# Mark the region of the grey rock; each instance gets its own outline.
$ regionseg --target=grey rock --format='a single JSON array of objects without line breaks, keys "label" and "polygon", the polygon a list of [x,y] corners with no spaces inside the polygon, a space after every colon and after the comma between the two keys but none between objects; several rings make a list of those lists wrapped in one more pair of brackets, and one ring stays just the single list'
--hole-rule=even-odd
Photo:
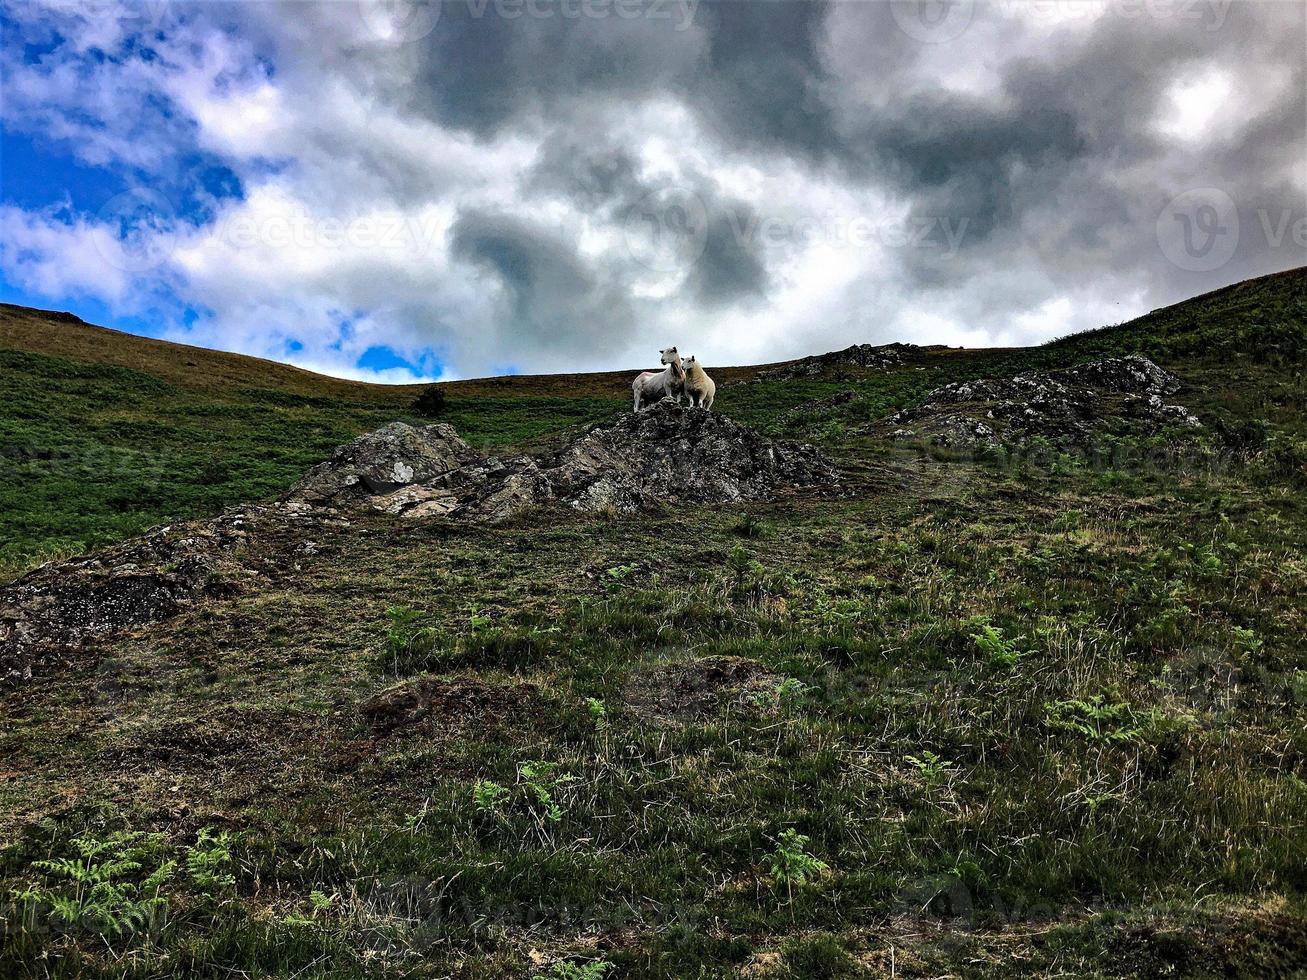
[{"label": "grey rock", "polygon": [[1062,444],[1088,442],[1096,433],[1124,422],[1152,433],[1172,424],[1194,429],[1203,427],[1199,419],[1182,406],[1167,404],[1162,399],[1179,391],[1180,381],[1144,356],[1132,355],[1101,360],[1065,369],[1019,375],[1006,379],[991,379],[952,383],[928,393],[919,406],[893,414],[886,424],[898,428],[910,425],[913,431],[937,445],[961,448],[1018,446],[1037,436]]},{"label": "grey rock", "polygon": [[769,498],[789,488],[832,485],[839,481],[838,471],[825,455],[812,446],[770,439],[722,415],[664,400],[645,412],[624,414],[611,424],[593,427],[554,452],[479,460],[441,474],[419,487],[408,487],[372,501],[373,507],[414,517],[438,514],[490,522],[500,521],[529,508],[558,503],[588,513],[608,511],[631,512],[664,503],[718,503]]},{"label": "grey rock", "polygon": [[912,344],[892,343],[885,345],[855,344],[843,350],[805,357],[793,362],[759,373],[755,379],[759,381],[814,377],[830,374],[843,375],[850,368],[888,370],[899,367],[920,357],[926,349]]},{"label": "grey rock", "polygon": [[417,427],[401,422],[393,422],[337,448],[330,459],[310,469],[286,496],[287,500],[317,503],[393,492],[403,487],[424,482],[461,466],[473,457],[471,449],[450,425],[439,424]]}]

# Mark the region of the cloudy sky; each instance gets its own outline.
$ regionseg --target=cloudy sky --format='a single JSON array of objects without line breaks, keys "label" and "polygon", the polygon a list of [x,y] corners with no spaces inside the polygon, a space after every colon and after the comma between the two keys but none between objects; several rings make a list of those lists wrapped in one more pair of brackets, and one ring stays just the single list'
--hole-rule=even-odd
[{"label": "cloudy sky", "polygon": [[1307,263],[1307,4],[1269,0],[869,0],[862,2],[642,0],[330,0],[315,2],[176,0],[6,0],[3,6],[0,300],[76,311],[86,319],[145,334],[283,360],[336,375],[390,381],[496,373],[647,366],[670,343],[710,364],[764,362],[870,340],[981,345],[1029,343],[1123,319],[1239,279]]}]

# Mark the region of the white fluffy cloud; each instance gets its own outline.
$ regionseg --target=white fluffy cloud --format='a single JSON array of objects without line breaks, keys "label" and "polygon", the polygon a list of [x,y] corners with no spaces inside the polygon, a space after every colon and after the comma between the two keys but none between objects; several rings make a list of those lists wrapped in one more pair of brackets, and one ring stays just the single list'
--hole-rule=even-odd
[{"label": "white fluffy cloud", "polygon": [[[1241,216],[1300,207],[1303,109],[1302,18],[1280,3],[1217,6],[1176,4],[1196,16],[1130,16],[1124,3],[958,4],[969,18],[955,37],[932,25],[913,0],[858,4],[700,4],[692,21],[641,19],[503,16],[498,4],[453,0],[393,20],[394,8],[353,2],[124,5],[65,1],[8,10],[7,32],[29,46],[6,44],[4,125],[62,153],[181,198],[132,227],[152,265],[124,268],[102,258],[124,228],[123,214],[56,206],[0,208],[0,265],[11,284],[54,300],[92,295],[124,313],[159,306],[163,294],[197,313],[159,326],[167,336],[284,360],[342,376],[411,380],[406,369],[359,365],[378,346],[449,378],[495,371],[593,369],[645,364],[653,350],[672,342],[712,363],[773,360],[865,340],[979,345],[1029,343],[1126,317],[1236,278],[1302,263],[1302,254],[1246,235],[1229,263],[1198,276],[1159,245],[1152,228],[1168,198],[1193,186],[1215,186],[1234,197]],[[236,176],[241,194],[215,193],[194,176],[198,153]]]}]

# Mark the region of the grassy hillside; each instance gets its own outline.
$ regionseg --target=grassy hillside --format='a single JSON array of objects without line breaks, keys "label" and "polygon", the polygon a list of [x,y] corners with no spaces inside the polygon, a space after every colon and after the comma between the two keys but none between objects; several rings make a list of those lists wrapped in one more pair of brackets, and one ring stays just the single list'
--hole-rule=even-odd
[{"label": "grassy hillside", "polygon": [[[258,572],[244,590],[79,654],[60,670],[0,694],[0,948],[0,975],[19,977],[361,977],[488,980],[803,980],[894,977],[1299,977],[1307,955],[1307,382],[1301,370],[1304,272],[1246,283],[1114,328],[1029,350],[937,352],[899,370],[751,384],[740,368],[717,396],[720,410],[772,433],[819,440],[846,473],[841,494],[602,519],[556,512],[496,528],[350,514],[350,524],[249,540],[241,561]],[[338,383],[265,364],[205,355],[81,327],[41,348],[37,314],[0,315],[7,380],[3,444],[23,448],[2,514],[19,556],[280,490],[339,439],[403,414],[413,392]],[[1206,423],[1191,440],[1119,437],[1088,456],[1051,448],[965,458],[886,442],[866,425],[951,379],[998,376],[1136,349],[1152,353],[1187,384],[1178,397]],[[624,408],[627,375],[605,376],[613,396],[571,400],[563,378],[494,379],[451,386],[448,420],[480,445],[529,442]],[[186,374],[187,358],[225,379],[219,385]]]},{"label": "grassy hillside", "polygon": [[[331,379],[277,363],[141,338],[82,323],[68,315],[0,305],[0,465],[0,574],[20,570],[52,554],[68,554],[121,539],[163,521],[211,514],[228,505],[274,496],[343,441],[393,419],[424,421],[410,411],[419,386],[379,386]],[[1231,403],[1217,411],[1270,419],[1303,435],[1304,411],[1293,377],[1307,347],[1307,275],[1291,272],[1243,283],[1120,325],[1024,351],[934,351],[919,365],[897,372],[872,372],[851,380],[798,380],[757,385],[738,384],[757,373],[753,368],[713,369],[724,391],[721,409],[749,424],[780,433],[782,413],[804,402],[852,389],[861,397],[830,421],[851,426],[885,416],[947,381],[1055,366],[1109,353],[1147,352],[1171,367],[1188,368],[1202,399]],[[574,380],[559,375],[494,378],[448,384],[448,420],[475,446],[518,444],[574,425],[606,418],[627,406],[631,371],[587,376],[584,397],[576,397]]]},{"label": "grassy hillside", "polygon": [[[0,541],[0,572],[22,568],[48,555],[75,552],[115,541],[167,520],[208,515],[232,504],[274,496],[343,441],[394,419],[425,421],[410,411],[419,386],[392,387],[340,381],[271,362],[135,337],[39,311],[0,305]],[[497,379],[451,385],[448,420],[476,446],[511,443],[612,414],[624,401],[614,380],[614,397],[567,398],[557,380],[524,378],[501,390]]]},{"label": "grassy hillside", "polygon": [[1280,368],[1299,366],[1307,359],[1307,279],[1302,270],[1293,270],[1231,285],[1182,303],[1153,312],[1134,321],[1064,338],[1049,346],[1056,351],[1099,354],[1142,352],[1163,360],[1233,361]]}]

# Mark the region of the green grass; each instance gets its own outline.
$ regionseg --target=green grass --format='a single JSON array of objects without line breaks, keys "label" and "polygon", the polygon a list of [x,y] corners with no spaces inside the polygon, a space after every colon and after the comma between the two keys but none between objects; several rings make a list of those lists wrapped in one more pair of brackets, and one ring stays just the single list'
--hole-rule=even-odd
[{"label": "green grass", "polygon": [[[1018,458],[959,459],[892,446],[861,427],[942,382],[1068,362],[1091,352],[1055,344],[1034,350],[939,355],[921,371],[724,387],[718,405],[749,425],[821,441],[847,473],[841,496],[601,519],[558,513],[497,528],[399,522],[375,513],[320,532],[312,554],[280,541],[251,541],[249,562],[286,569],[235,595],[85,652],[57,673],[0,694],[0,900],[9,900],[0,964],[4,977],[254,976],[809,980],[890,976],[1291,977],[1307,958],[1307,518],[1301,457],[1304,381],[1277,349],[1266,360],[1177,356],[1163,362],[1189,384],[1180,399],[1213,424],[1189,453],[1122,436],[1089,457],[1050,449]],[[303,391],[200,393],[139,371],[23,356],[13,359],[33,410],[6,418],[6,442],[142,455],[203,440],[258,464],[258,493],[272,494],[298,475],[298,454],[397,413],[360,395],[350,402]],[[622,408],[615,397],[569,401],[533,380],[529,393],[453,394],[447,418],[482,446],[533,443]],[[9,520],[34,550],[62,545],[94,522],[106,539],[128,531],[86,486],[76,508],[51,500]],[[165,469],[160,499],[196,512],[256,486],[240,466],[205,486],[190,464]],[[790,409],[852,387],[859,398],[814,414]],[[112,884],[92,897],[77,874]],[[90,849],[96,869],[69,870]],[[132,505],[122,521],[151,519]],[[1219,418],[1240,440],[1217,437]]]},{"label": "green grass", "polygon": [[[308,467],[326,457],[335,446],[397,417],[415,423],[431,422],[379,398],[372,403],[254,388],[218,391],[176,385],[139,370],[0,349],[0,369],[6,380],[0,388],[0,568],[21,568],[48,555],[78,552],[116,541],[168,520],[210,515],[227,506],[274,496],[289,487]],[[523,442],[562,428],[612,415],[618,404],[612,400],[539,397],[470,399],[455,397],[441,420],[453,423],[474,446],[487,447]]]}]

